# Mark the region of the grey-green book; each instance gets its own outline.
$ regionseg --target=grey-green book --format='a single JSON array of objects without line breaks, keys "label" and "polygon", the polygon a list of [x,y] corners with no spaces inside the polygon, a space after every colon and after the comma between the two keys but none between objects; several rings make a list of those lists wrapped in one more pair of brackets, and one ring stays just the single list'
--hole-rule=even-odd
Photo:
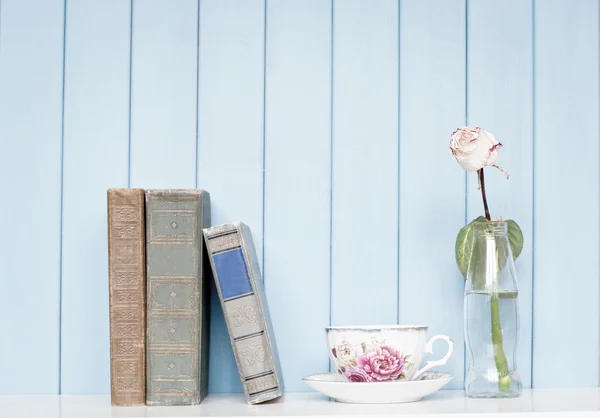
[{"label": "grey-green book", "polygon": [[250,230],[246,225],[240,222],[236,222],[204,229],[204,235],[215,283],[224,315],[238,369],[248,404],[255,404],[280,397],[283,391],[277,351],[266,300],[263,282]]},{"label": "grey-green book", "polygon": [[146,405],[192,405],[200,403],[206,396],[208,387],[208,355],[209,285],[210,275],[205,274],[208,269],[203,264],[203,249],[202,229],[210,224],[210,199],[207,191],[174,189],[170,190],[146,190],[146,242],[147,290]]}]

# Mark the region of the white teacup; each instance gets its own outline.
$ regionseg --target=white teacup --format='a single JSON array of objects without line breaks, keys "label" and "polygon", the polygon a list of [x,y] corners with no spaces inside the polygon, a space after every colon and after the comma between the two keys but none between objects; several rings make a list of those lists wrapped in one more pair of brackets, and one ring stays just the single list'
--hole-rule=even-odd
[{"label": "white teacup", "polygon": [[[428,326],[392,325],[390,326],[334,326],[326,327],[327,338],[330,356],[337,372],[351,382],[375,382],[404,380],[408,381],[415,380],[424,372],[438,366],[445,365],[452,354],[453,348],[453,341],[447,335],[437,335],[426,341]],[[429,361],[425,367],[418,369],[424,354],[431,354],[433,343],[440,339],[448,342],[448,350],[445,356],[439,360]]]}]

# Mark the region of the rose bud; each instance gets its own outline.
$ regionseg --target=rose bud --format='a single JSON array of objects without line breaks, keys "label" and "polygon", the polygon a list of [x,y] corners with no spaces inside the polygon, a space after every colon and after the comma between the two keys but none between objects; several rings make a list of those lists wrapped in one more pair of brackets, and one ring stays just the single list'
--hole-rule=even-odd
[{"label": "rose bud", "polygon": [[495,139],[494,135],[479,128],[467,127],[458,128],[451,136],[450,147],[452,153],[460,165],[467,171],[476,171],[483,168],[495,166],[498,156],[498,149],[503,145]]}]

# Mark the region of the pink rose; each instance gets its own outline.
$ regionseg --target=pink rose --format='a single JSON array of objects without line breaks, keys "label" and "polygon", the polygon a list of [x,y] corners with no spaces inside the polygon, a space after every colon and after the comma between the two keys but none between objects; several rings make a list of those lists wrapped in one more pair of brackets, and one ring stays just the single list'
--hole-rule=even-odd
[{"label": "pink rose", "polygon": [[375,346],[367,349],[363,355],[358,360],[358,366],[369,376],[372,381],[382,381],[395,380],[401,375],[404,370],[405,364],[405,360],[401,353],[395,349],[385,345],[380,346]]},{"label": "pink rose", "polygon": [[346,373],[345,374],[348,379],[352,382],[370,382],[371,380],[370,376],[365,372],[365,370],[359,367],[350,367],[346,369]]},{"label": "pink rose", "polygon": [[461,166],[468,171],[476,171],[482,168],[494,166],[498,158],[498,149],[502,146],[491,133],[479,129],[481,128],[463,127],[458,129],[451,135],[450,148],[452,153]]}]

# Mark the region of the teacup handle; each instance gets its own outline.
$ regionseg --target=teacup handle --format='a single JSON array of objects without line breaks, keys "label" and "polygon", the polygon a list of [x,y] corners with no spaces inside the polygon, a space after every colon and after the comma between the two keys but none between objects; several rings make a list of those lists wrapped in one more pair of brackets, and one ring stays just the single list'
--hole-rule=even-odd
[{"label": "teacup handle", "polygon": [[428,354],[433,354],[433,345],[435,341],[440,340],[445,340],[448,344],[448,350],[445,356],[439,360],[433,361],[428,361],[427,365],[421,369],[413,376],[411,380],[415,380],[423,373],[429,370],[434,367],[438,366],[445,365],[452,354],[454,344],[452,339],[445,335],[440,334],[432,337],[427,343],[424,348],[424,352]]}]

